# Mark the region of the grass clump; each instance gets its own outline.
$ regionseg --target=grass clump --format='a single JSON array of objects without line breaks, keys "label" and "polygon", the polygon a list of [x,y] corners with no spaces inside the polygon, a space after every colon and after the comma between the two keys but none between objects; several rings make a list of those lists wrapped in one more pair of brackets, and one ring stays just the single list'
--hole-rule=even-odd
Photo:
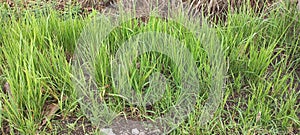
[{"label": "grass clump", "polygon": [[[140,33],[150,31],[155,31],[167,33],[181,41],[190,51],[195,59],[200,80],[201,92],[196,103],[194,112],[189,115],[188,119],[170,134],[299,134],[299,122],[300,56],[300,24],[299,20],[300,14],[295,7],[285,3],[277,3],[265,13],[258,14],[244,10],[228,12],[225,23],[211,24],[217,32],[228,65],[227,82],[224,88],[224,97],[221,104],[210,122],[203,126],[199,122],[202,106],[206,101],[208,94],[206,90],[210,87],[209,81],[212,76],[211,69],[202,42],[190,35],[189,31],[173,22],[168,22],[163,19],[151,18],[143,25],[139,25],[140,21],[132,20],[124,23],[113,31],[106,39],[97,57],[97,69],[96,76],[101,95],[111,109],[124,116],[136,119],[146,118],[151,119],[162,115],[174,101],[179,94],[174,92],[179,83],[180,78],[175,64],[167,56],[157,53],[147,53],[140,56],[132,62],[137,64],[130,68],[130,77],[133,88],[143,93],[150,74],[154,72],[161,72],[168,75],[168,79],[173,80],[171,84],[166,84],[166,93],[160,102],[153,105],[151,109],[130,104],[118,96],[118,91],[112,88],[113,84],[110,72],[111,68],[110,63],[116,51],[122,43],[131,37]],[[62,120],[72,117],[81,118],[83,113],[79,110],[77,93],[72,83],[72,57],[79,37],[82,31],[94,18],[95,12],[84,18],[78,14],[71,12],[64,14],[52,9],[48,9],[41,12],[34,12],[29,10],[19,16],[13,11],[7,10],[5,6],[0,5],[0,26],[0,83],[3,89],[0,93],[0,117],[1,133],[20,134],[30,134],[55,132],[59,134],[64,129],[57,123],[57,119]],[[51,109],[51,104],[57,105],[57,111],[47,113],[47,109]],[[69,122],[68,130],[76,130]],[[10,13],[9,17],[4,12]]]},{"label": "grass clump", "polygon": [[[5,82],[9,84],[9,95],[2,93],[4,118],[9,122],[11,129],[15,129],[23,134],[36,134],[39,125],[44,117],[43,112],[47,104],[46,100],[51,102],[62,103],[61,106],[62,112],[68,113],[74,109],[75,96],[70,84],[71,82],[69,74],[70,70],[70,65],[67,61],[67,54],[72,52],[76,39],[79,35],[85,21],[79,17],[75,19],[71,18],[62,18],[55,10],[47,15],[43,15],[38,17],[33,12],[26,12],[25,15],[20,18],[15,18],[12,16],[10,21],[0,23],[3,25],[1,33],[1,59],[3,63],[1,68]],[[69,97],[66,102],[61,101],[64,96]],[[64,104],[70,104],[65,106]]]}]

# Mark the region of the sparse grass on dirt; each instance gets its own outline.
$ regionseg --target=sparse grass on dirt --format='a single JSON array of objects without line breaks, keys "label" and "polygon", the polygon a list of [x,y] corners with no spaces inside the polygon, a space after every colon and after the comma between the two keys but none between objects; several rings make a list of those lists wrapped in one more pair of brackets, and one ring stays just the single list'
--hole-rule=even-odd
[{"label": "sparse grass on dirt", "polygon": [[[295,4],[288,2],[271,2],[259,14],[247,5],[240,5],[239,11],[228,8],[225,21],[211,22],[212,27],[216,30],[223,49],[228,68],[223,99],[212,120],[202,127],[197,121],[201,113],[201,104],[205,103],[205,96],[197,101],[196,110],[175,130],[170,134],[299,134],[300,126],[300,97],[300,13],[297,9]],[[78,39],[84,27],[91,22],[97,14],[95,10],[83,15],[79,5],[75,6],[71,4],[62,10],[58,10],[56,6],[40,6],[23,9],[16,7],[12,8],[6,4],[0,3],[0,82],[2,89],[0,93],[0,134],[87,134],[98,133],[81,111],[78,102],[76,91],[72,83],[72,56]],[[117,49],[118,45],[134,34],[148,30],[164,31],[182,40],[192,53],[199,63],[198,68],[201,73],[201,79],[202,90],[209,88],[210,67],[200,42],[196,42],[185,30],[162,19],[153,18],[144,25],[130,25],[126,24],[113,32],[105,43],[111,47],[103,50],[99,56],[99,71],[97,75],[100,92],[105,96],[117,94],[111,86],[112,82],[108,71],[112,53]],[[155,70],[164,72],[176,81],[176,70],[172,71],[174,64],[167,58],[162,55],[154,53],[141,56],[136,62],[140,67],[131,69],[136,74],[131,76],[137,90],[142,90],[143,86],[139,80],[147,81],[149,71]],[[160,103],[156,104],[150,108],[139,107],[128,104],[118,97],[110,97],[111,101],[109,104],[119,113],[133,119],[139,120],[143,118],[158,117],[172,102],[172,97],[177,94],[172,92],[172,87],[168,87],[170,90]],[[162,69],[163,66],[169,66],[171,69]],[[163,29],[170,25],[170,29]]]}]

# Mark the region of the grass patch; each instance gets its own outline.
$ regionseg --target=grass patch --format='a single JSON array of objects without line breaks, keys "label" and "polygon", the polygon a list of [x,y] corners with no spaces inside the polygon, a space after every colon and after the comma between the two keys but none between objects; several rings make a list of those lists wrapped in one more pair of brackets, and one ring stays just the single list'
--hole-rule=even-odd
[{"label": "grass patch", "polygon": [[[201,88],[201,92],[193,113],[189,115],[188,119],[170,134],[295,134],[299,133],[300,117],[299,105],[300,59],[300,12],[290,5],[285,3],[278,3],[264,13],[258,15],[247,10],[236,12],[229,12],[225,23],[213,24],[221,43],[228,66],[224,96],[220,106],[209,123],[202,127],[198,121],[201,114],[202,105],[207,99],[207,90],[210,86],[209,81],[212,74],[206,54],[200,41],[191,36],[189,31],[173,22],[169,22],[162,19],[152,18],[144,25],[138,25],[140,21],[132,20],[126,22],[112,32],[103,43],[105,45],[98,54],[96,67],[98,68],[96,75],[99,90],[109,107],[126,117],[134,119],[154,118],[163,114],[175,100],[179,94],[175,92],[180,77],[175,64],[167,57],[158,53],[145,53],[132,62],[137,64],[130,68],[130,77],[133,88],[141,93],[146,91],[149,75],[153,72],[162,72],[175,83],[165,85],[166,93],[160,102],[153,105],[149,108],[130,104],[123,99],[117,96],[118,92],[113,86],[110,71],[110,62],[119,46],[129,38],[141,32],[154,31],[165,32],[178,39],[188,48],[197,62]],[[58,134],[66,128],[58,120],[66,121],[71,117],[77,117],[69,121],[67,130],[74,131],[80,122],[85,133],[84,127],[90,127],[90,123],[82,122],[84,118],[82,111],[80,110],[76,91],[72,83],[72,70],[71,61],[77,41],[83,29],[94,19],[96,11],[84,17],[71,11],[64,14],[50,8],[34,11],[28,10],[20,15],[15,11],[8,8],[1,4],[0,9],[1,13],[0,20],[0,82],[2,86],[0,108],[0,122],[1,128],[0,133],[13,134],[49,134],[53,132]]]}]

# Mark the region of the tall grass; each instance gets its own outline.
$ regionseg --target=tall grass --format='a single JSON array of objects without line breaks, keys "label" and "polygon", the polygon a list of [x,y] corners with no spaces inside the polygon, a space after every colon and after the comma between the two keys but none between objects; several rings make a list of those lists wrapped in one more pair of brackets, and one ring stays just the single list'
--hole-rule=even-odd
[{"label": "tall grass", "polygon": [[[160,102],[154,104],[150,111],[145,107],[130,104],[118,96],[118,92],[113,86],[110,74],[111,67],[110,62],[115,52],[122,43],[131,37],[141,32],[154,31],[165,32],[181,40],[189,49],[196,60],[201,82],[198,83],[203,86],[193,113],[189,115],[188,119],[170,134],[290,134],[298,132],[300,123],[299,118],[299,91],[297,87],[300,81],[298,76],[300,65],[300,23],[299,19],[300,13],[291,6],[284,3],[276,4],[267,13],[258,15],[247,10],[236,12],[229,12],[226,23],[212,24],[217,32],[228,63],[227,83],[225,87],[224,99],[209,123],[201,127],[199,122],[202,106],[207,98],[207,91],[211,75],[209,63],[201,42],[190,35],[189,31],[173,22],[167,22],[162,19],[152,18],[144,25],[138,25],[136,20],[126,22],[112,32],[103,43],[105,47],[101,48],[97,58],[97,72],[96,76],[101,95],[112,109],[128,117],[139,118],[147,118],[151,119],[159,116],[165,112],[180,94],[175,92],[177,86],[180,79],[176,66],[168,57],[158,53],[150,53],[144,54],[133,61],[139,65],[130,68],[130,78],[134,89],[142,93],[145,91],[145,86],[148,82],[149,74],[156,71],[165,73],[174,83],[166,84],[166,93]],[[9,93],[2,91],[0,93],[1,100],[0,105],[0,124],[3,128],[10,127],[10,134],[35,134],[41,131],[39,127],[46,116],[44,112],[50,102],[58,105],[60,111],[55,114],[65,116],[82,114],[78,109],[78,99],[75,89],[72,84],[72,63],[70,59],[74,51],[78,39],[83,28],[93,20],[95,13],[85,18],[71,12],[63,15],[52,9],[47,9],[42,12],[27,11],[21,16],[14,15],[14,11],[6,10],[0,5],[1,13],[7,12],[7,14],[0,14],[0,64],[0,83],[9,83]],[[2,121],[6,122],[10,125],[3,125]]]},{"label": "tall grass", "polygon": [[[79,16],[74,19],[72,18],[63,18],[55,11],[51,10],[49,14],[45,15],[28,12],[24,13],[24,17],[16,18],[12,15],[10,21],[3,23],[1,34],[1,55],[1,60],[5,60],[5,64],[2,64],[1,69],[4,73],[5,82],[9,83],[11,95],[2,95],[3,103],[3,113],[5,120],[9,122],[11,129],[15,129],[22,134],[36,134],[39,125],[44,117],[43,112],[46,106],[46,100],[58,103],[64,103],[60,105],[62,113],[68,113],[73,110],[74,110],[76,99],[71,83],[70,76],[70,65],[67,61],[66,52],[71,53],[75,45],[78,36],[85,22]],[[62,97],[67,97],[66,101],[62,102]]]}]

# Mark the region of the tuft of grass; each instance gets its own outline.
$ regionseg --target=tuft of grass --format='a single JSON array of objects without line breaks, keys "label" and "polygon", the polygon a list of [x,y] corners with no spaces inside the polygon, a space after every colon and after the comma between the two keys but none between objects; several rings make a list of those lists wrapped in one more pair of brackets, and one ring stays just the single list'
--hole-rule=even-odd
[{"label": "tuft of grass", "polygon": [[1,66],[1,71],[3,71],[4,81],[9,84],[10,95],[1,92],[3,103],[3,118],[9,122],[12,134],[15,130],[22,134],[35,134],[45,116],[44,112],[47,106],[46,102],[53,102],[60,105],[61,113],[66,116],[68,114],[73,111],[76,106],[76,95],[71,85],[70,68],[70,63],[67,62],[67,52],[71,54],[74,47],[75,47],[76,41],[85,22],[80,16],[65,18],[60,15],[57,11],[52,10],[49,14],[45,15],[42,13],[37,14],[30,11],[25,12],[23,17],[17,18],[11,15],[11,19],[8,23],[0,22],[3,25],[1,33],[1,62],[4,62]]},{"label": "tuft of grass", "polygon": [[[212,70],[202,43],[191,34],[188,30],[174,22],[150,17],[147,23],[141,25],[139,20],[131,20],[123,23],[109,34],[96,57],[96,77],[100,95],[111,109],[128,118],[137,119],[153,119],[165,113],[181,94],[175,91],[180,87],[180,74],[177,67],[169,58],[162,54],[152,52],[141,55],[132,62],[137,64],[129,68],[129,78],[133,89],[142,94],[151,94],[152,89],[148,86],[150,74],[156,72],[164,73],[172,83],[164,84],[166,91],[161,100],[153,105],[151,109],[144,106],[139,106],[131,104],[118,95],[118,90],[112,87],[111,68],[110,63],[117,50],[125,41],[142,32],[153,31],[166,33],[180,40],[190,51],[195,59],[200,80],[201,92],[196,102],[195,111],[190,114],[185,122],[170,134],[295,134],[299,133],[299,118],[300,110],[299,106],[300,58],[300,23],[299,19],[300,13],[293,5],[283,2],[279,2],[274,4],[259,14],[252,12],[249,6],[241,6],[240,10],[227,12],[225,23],[212,24],[218,35],[228,63],[227,81],[222,102],[210,122],[203,126],[198,122],[202,113],[202,107],[209,95],[206,90],[211,87],[209,82],[212,76]],[[11,9],[0,3],[0,84],[10,84],[4,91],[0,90],[0,122],[1,128],[0,133],[4,133],[4,129],[9,129],[10,134],[33,134],[42,133],[47,134],[51,132],[58,133],[65,126],[55,125],[57,121],[52,119],[61,116],[63,120],[71,116],[82,116],[83,112],[78,109],[80,100],[72,83],[72,57],[79,37],[84,27],[94,20],[96,11],[84,18],[77,13],[78,9],[72,8],[64,13],[48,8],[33,10],[25,10],[21,13],[16,9]],[[58,106],[60,110],[48,117],[45,112],[52,103]],[[73,131],[77,121],[67,124],[69,129]],[[46,124],[42,124],[46,117]]]}]

